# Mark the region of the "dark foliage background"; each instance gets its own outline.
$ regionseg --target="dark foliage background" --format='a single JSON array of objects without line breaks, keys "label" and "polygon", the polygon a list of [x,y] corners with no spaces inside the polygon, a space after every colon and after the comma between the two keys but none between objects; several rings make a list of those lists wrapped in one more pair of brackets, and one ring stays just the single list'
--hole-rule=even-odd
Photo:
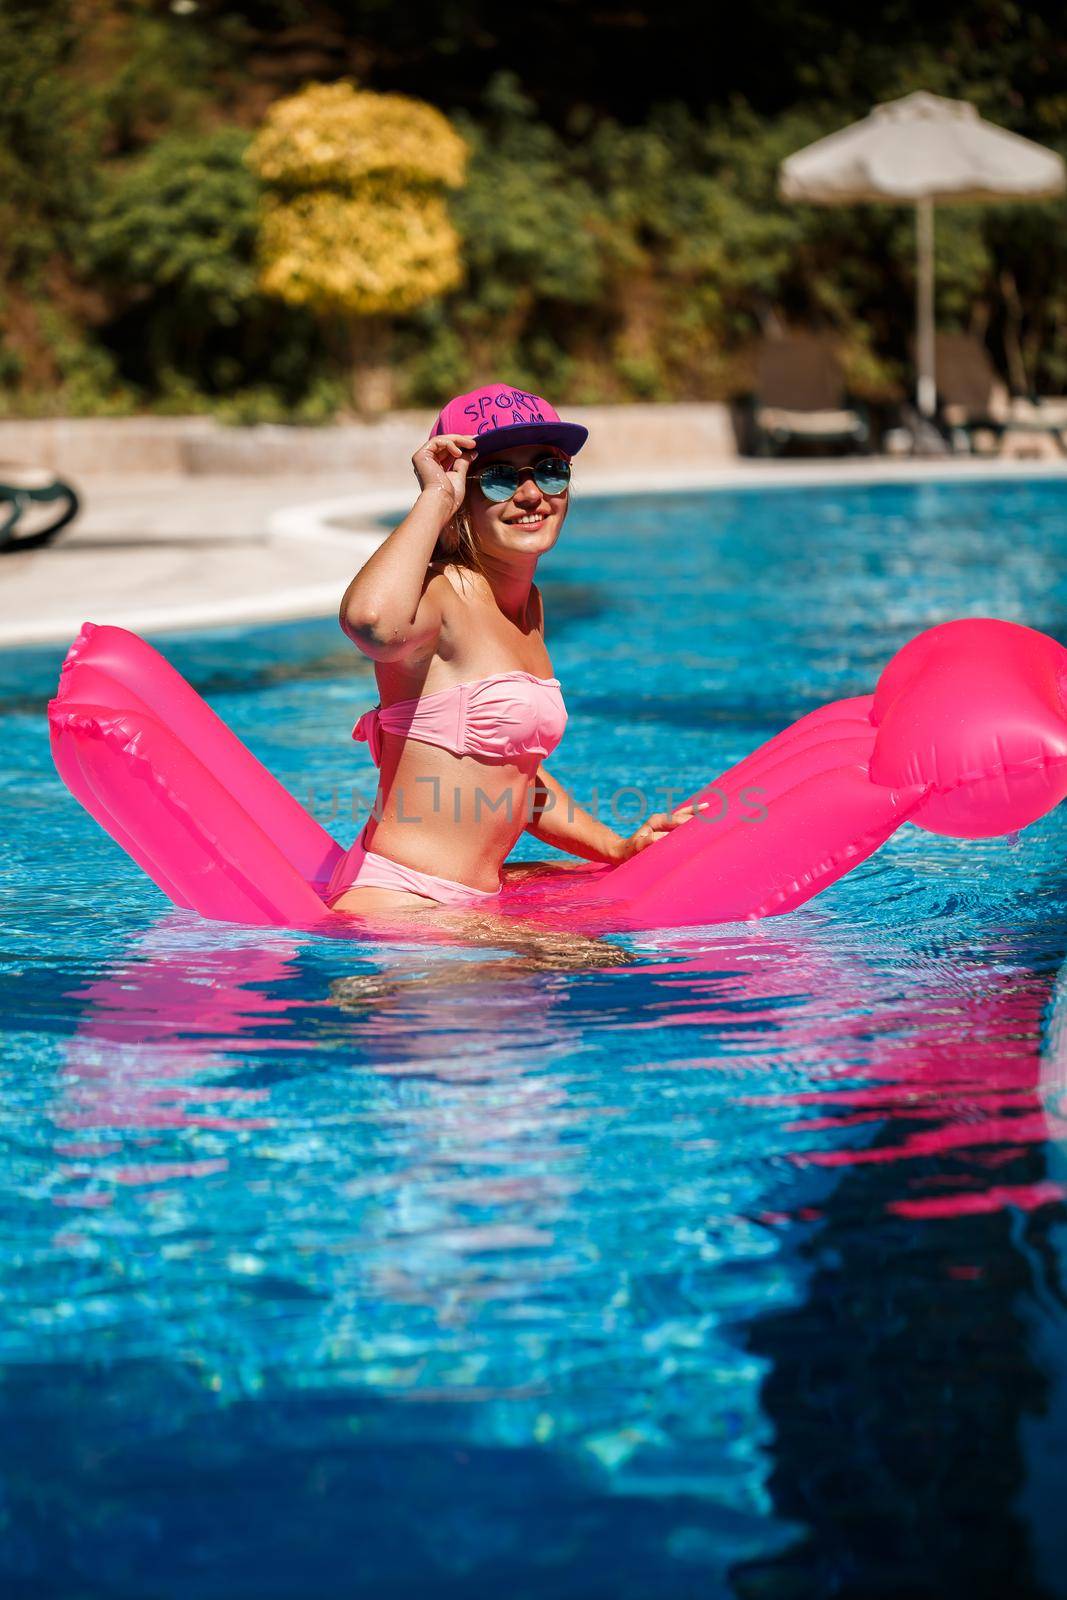
[{"label": "dark foliage background", "polygon": [[[325,421],[347,405],[335,344],[310,317],[259,293],[254,263],[258,190],[242,156],[269,103],[311,81],[342,79],[423,97],[449,114],[473,146],[469,182],[451,201],[467,268],[461,289],[402,320],[393,331],[396,400],[423,403],[495,373],[573,400],[721,397],[748,387],[754,339],[784,323],[823,327],[839,337],[853,389],[873,400],[901,394],[908,368],[913,286],[913,216],[905,209],[784,207],[774,193],[777,162],[792,150],[915,87],[969,99],[994,121],[1067,152],[1067,43],[1061,4],[895,0],[872,9],[841,1],[751,0],[745,5],[531,0],[521,8],[470,0],[262,0],[4,0],[0,22],[0,404],[9,413],[212,409],[235,420],[269,417]],[[938,215],[938,317],[981,334],[1015,389],[1059,392],[1067,382],[1067,205],[943,210]]]}]

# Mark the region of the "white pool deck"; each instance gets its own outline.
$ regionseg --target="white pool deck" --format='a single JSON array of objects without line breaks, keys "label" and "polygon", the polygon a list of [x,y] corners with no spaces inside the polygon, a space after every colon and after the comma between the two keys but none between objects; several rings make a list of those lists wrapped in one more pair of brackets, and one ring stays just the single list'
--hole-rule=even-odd
[{"label": "white pool deck", "polygon": [[[372,482],[351,473],[290,476],[81,474],[78,481],[84,508],[79,520],[43,550],[0,556],[0,647],[68,643],[87,619],[149,633],[334,615],[348,582],[387,532],[377,520],[412,504],[410,467]],[[660,472],[590,471],[577,478],[581,496],[746,488],[943,481],[1067,478],[1067,460],[955,459],[929,461],[868,459],[839,461],[726,463],[704,468],[672,468]]]}]

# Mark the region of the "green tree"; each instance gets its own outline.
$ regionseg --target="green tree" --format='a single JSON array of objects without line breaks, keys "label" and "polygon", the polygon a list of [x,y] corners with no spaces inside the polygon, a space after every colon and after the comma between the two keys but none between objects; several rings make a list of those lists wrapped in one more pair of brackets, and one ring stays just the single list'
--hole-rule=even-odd
[{"label": "green tree", "polygon": [[222,396],[254,386],[274,388],[288,406],[299,406],[321,377],[322,354],[313,318],[278,303],[259,289],[256,254],[260,185],[245,160],[251,137],[241,129],[225,128],[207,135],[176,134],[157,141],[144,156],[112,174],[85,236],[83,257],[87,270],[109,290],[112,313],[109,336],[126,351],[126,374],[149,394],[179,403],[195,403],[196,394]]}]

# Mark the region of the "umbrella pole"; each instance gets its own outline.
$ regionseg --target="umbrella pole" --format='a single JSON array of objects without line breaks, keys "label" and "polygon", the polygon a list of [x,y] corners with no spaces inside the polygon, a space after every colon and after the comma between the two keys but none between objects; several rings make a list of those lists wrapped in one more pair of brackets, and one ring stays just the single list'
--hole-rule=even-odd
[{"label": "umbrella pole", "polygon": [[917,407],[921,417],[932,418],[936,410],[935,336],[934,309],[934,207],[932,199],[925,197],[917,201],[916,214],[917,261],[917,356],[918,360]]}]

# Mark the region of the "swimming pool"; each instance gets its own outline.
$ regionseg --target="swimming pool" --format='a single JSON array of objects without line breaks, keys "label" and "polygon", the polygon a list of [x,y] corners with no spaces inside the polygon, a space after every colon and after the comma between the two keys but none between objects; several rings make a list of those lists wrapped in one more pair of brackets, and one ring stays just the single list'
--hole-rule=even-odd
[{"label": "swimming pool", "polygon": [[[876,858],[800,913],[756,926],[619,937],[585,948],[389,949],[210,924],[172,910],[67,795],[51,767],[43,719],[62,649],[0,654],[6,925],[0,964],[6,1044],[0,1069],[0,1577],[5,1595],[142,1597],[477,1596],[580,1598],[1067,1594],[1062,1497],[1067,1430],[1066,1001],[1056,1004],[1067,933],[1062,812],[1012,840],[963,844],[905,828]],[[581,502],[543,570],[551,652],[572,720],[552,767],[585,805],[632,785],[695,787],[788,721],[833,697],[866,691],[887,656],[920,628],[956,615],[997,615],[1067,638],[1067,484],[1011,482],[763,490]],[[347,844],[373,771],[348,729],[374,695],[371,671],[329,621],[154,640],[266,763]]]}]

